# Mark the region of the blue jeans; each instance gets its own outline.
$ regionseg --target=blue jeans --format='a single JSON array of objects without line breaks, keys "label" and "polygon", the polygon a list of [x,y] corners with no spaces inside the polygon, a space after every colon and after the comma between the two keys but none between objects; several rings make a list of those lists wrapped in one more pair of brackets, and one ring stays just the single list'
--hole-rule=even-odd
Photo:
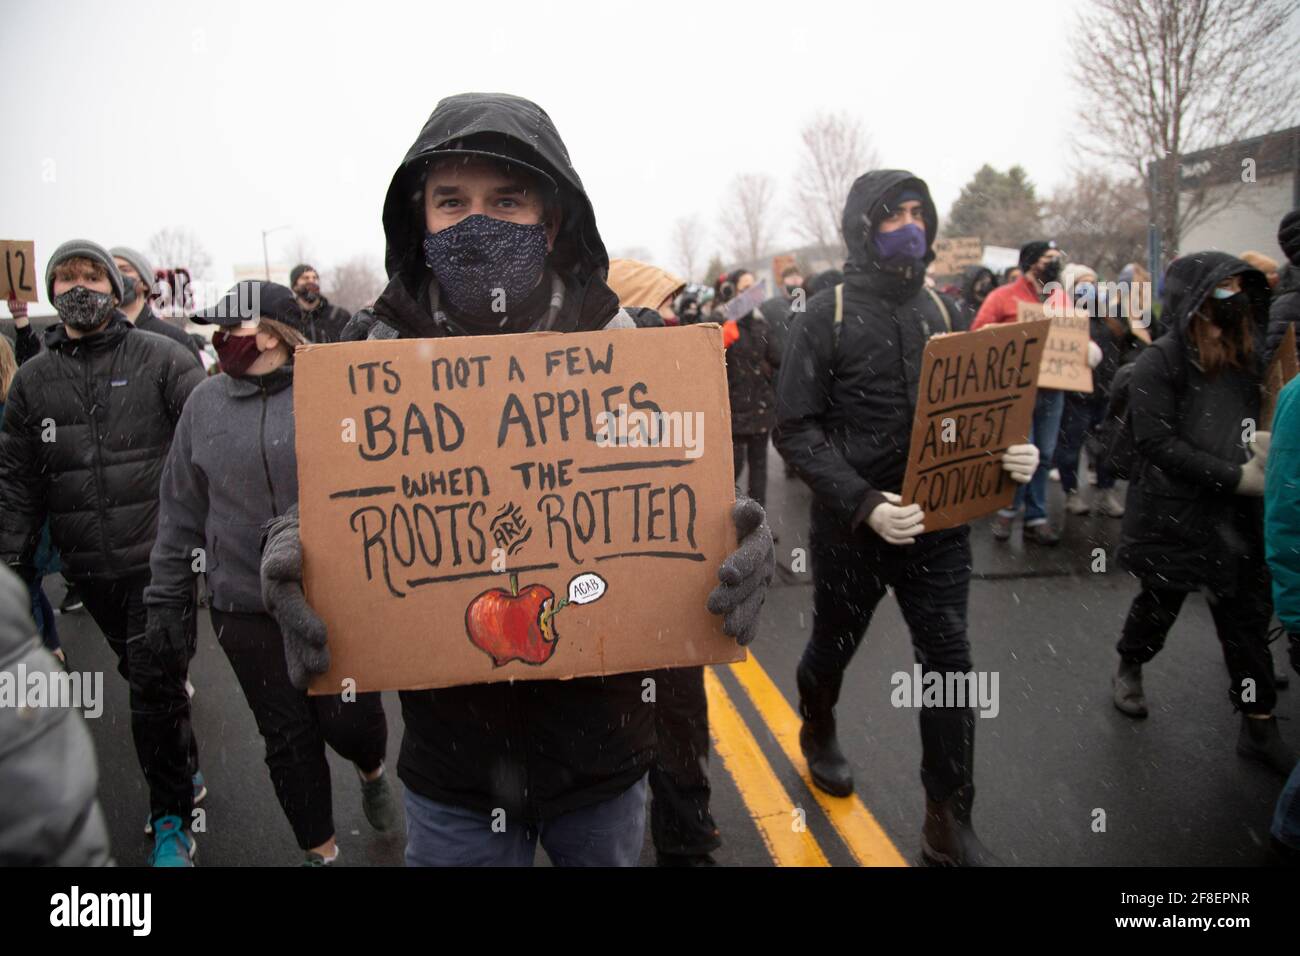
[{"label": "blue jeans", "polygon": [[555,866],[636,866],[643,846],[646,817],[647,780],[645,776],[617,797],[532,825],[506,818],[503,810],[495,816],[435,801],[404,789],[408,839],[404,858],[407,866],[532,866],[538,839]]},{"label": "blue jeans", "polygon": [[1038,467],[1029,484],[1018,486],[1012,508],[998,511],[1004,517],[1014,517],[1021,508],[1025,507],[1025,522],[1027,526],[1041,524],[1047,522],[1046,501],[1047,476],[1051,468],[1064,407],[1064,392],[1057,390],[1039,389],[1033,413],[1030,441],[1038,447],[1040,455]]},{"label": "blue jeans", "polygon": [[1290,775],[1278,800],[1270,831],[1274,838],[1293,850],[1300,851],[1300,763],[1296,764]]},{"label": "blue jeans", "polygon": [[[1098,390],[1091,394],[1071,392],[1065,394],[1064,407],[1053,464],[1059,469],[1062,488],[1068,495],[1079,488],[1078,471],[1081,453],[1089,433],[1104,420],[1107,406],[1107,397]],[[1104,491],[1114,487],[1115,478],[1103,462],[1095,462],[1098,490]]]}]

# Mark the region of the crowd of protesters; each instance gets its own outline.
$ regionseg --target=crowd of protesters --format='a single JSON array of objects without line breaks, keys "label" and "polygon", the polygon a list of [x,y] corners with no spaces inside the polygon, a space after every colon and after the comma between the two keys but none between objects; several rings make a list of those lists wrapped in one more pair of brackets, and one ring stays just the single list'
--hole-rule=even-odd
[{"label": "crowd of protesters", "polygon": [[[695,286],[649,264],[608,258],[591,204],[557,130],[538,106],[513,96],[466,93],[440,101],[396,169],[383,206],[388,286],[355,316],[327,302],[313,266],[295,266],[288,286],[244,281],[189,321],[213,327],[211,349],[154,311],[159,271],[134,249],[73,238],[49,256],[44,288],[60,319],[39,338],[15,301],[15,344],[0,336],[0,557],[0,652],[7,663],[70,667],[42,579],[58,572],[109,642],[130,692],[130,727],[148,794],[153,866],[193,865],[192,809],[208,792],[189,712],[200,606],[207,612],[261,736],[273,789],[308,866],[338,860],[327,747],[353,764],[366,818],[378,832],[405,826],[408,865],[528,864],[539,842],[558,865],[634,865],[648,820],[661,865],[708,865],[722,838],[710,810],[708,713],[702,667],[658,671],[656,707],[642,707],[642,675],[508,682],[401,693],[400,795],[385,768],[388,725],[378,694],[308,697],[307,684],[328,668],[328,634],[303,593],[293,401],[294,350],[306,343],[719,324],[725,349],[737,498],[732,514],[739,545],[720,567],[707,606],[740,645],[753,640],[776,561],[766,516],[768,443],[811,492],[812,626],[796,673],[801,745],[814,786],[837,798],[855,789],[834,716],[848,666],[886,592],[895,596],[924,670],[961,677],[975,668],[967,623],[972,567],[970,526],[928,531],[922,507],[902,500],[922,354],[929,339],[1016,321],[1023,302],[1087,314],[1092,392],[1038,389],[1028,440],[1003,451],[1001,467],[1018,486],[1012,507],[992,515],[992,537],[1007,542],[1022,511],[1024,542],[1047,548],[1062,540],[1047,514],[1049,481],[1060,480],[1067,514],[1120,520],[1120,560],[1140,585],[1118,641],[1113,706],[1134,719],[1148,716],[1141,668],[1159,652],[1189,593],[1205,593],[1229,673],[1229,703],[1242,715],[1237,751],[1287,778],[1271,833],[1282,851],[1300,852],[1300,772],[1273,715],[1280,685],[1268,644],[1274,615],[1300,661],[1300,384],[1282,390],[1272,431],[1262,421],[1265,371],[1300,314],[1300,210],[1281,220],[1282,267],[1254,253],[1184,252],[1162,271],[1158,303],[1136,293],[1154,280],[1137,262],[1109,280],[1049,239],[1026,236],[1015,269],[969,268],[960,283],[938,289],[929,272],[941,223],[926,181],[908,170],[865,170],[849,191],[841,223],[848,254],[842,268],[805,276],[796,264],[783,267],[772,290],[742,267]],[[38,739],[0,712],[0,779],[40,780],[44,791],[0,808],[0,862],[97,863],[109,860],[88,735],[77,720],[51,715]],[[974,709],[947,703],[921,707],[922,857],[933,865],[982,866],[999,862],[974,832]],[[494,827],[499,810],[524,826]]]}]

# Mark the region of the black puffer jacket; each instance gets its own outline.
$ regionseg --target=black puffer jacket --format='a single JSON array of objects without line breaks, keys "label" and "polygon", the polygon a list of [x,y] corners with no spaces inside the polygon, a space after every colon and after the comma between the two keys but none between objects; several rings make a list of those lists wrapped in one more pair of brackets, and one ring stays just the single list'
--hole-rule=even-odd
[{"label": "black puffer jacket", "polygon": [[[1236,564],[1243,555],[1253,554],[1262,562],[1262,498],[1235,495],[1247,454],[1243,440],[1243,420],[1259,421],[1264,339],[1269,302],[1265,276],[1242,261],[1224,253],[1204,252],[1181,257],[1170,266],[1166,279],[1164,316],[1170,330],[1140,354],[1134,366],[1129,391],[1133,439],[1138,457],[1122,528],[1120,560],[1132,573],[1161,587],[1192,591],[1206,584],[1225,594],[1236,577]],[[1224,369],[1211,379],[1204,374],[1190,340],[1190,325],[1218,282],[1237,274],[1252,303],[1253,354],[1247,369]]]},{"label": "black puffer jacket", "polygon": [[342,340],[342,334],[351,317],[343,308],[333,305],[323,295],[316,309],[302,312],[305,325],[304,334],[310,343],[334,343]]},{"label": "black puffer jacket", "polygon": [[1300,352],[1300,266],[1288,262],[1282,269],[1277,287],[1273,291],[1273,296],[1269,312],[1269,320],[1265,361],[1271,361],[1289,325],[1296,326],[1298,352]]},{"label": "black puffer jacket", "polygon": [[[623,792],[647,772],[654,755],[653,706],[643,701],[640,673],[601,678],[519,681],[400,693],[405,728],[398,768],[403,784],[421,796],[487,813],[500,806],[510,819],[540,820],[604,801]],[[420,254],[422,227],[410,202],[416,176],[433,150],[473,135],[499,144],[503,136],[530,151],[532,163],[551,173],[560,186],[565,221],[548,262],[549,276],[564,285],[563,307],[544,318],[547,329],[584,332],[614,325],[633,327],[604,280],[609,263],[585,192],[550,117],[533,103],[510,95],[464,94],[440,101],[394,177],[384,209],[389,285],[374,306],[368,338],[416,338],[458,334],[458,328],[438,306],[438,289]]]},{"label": "black puffer jacket", "polygon": [[[929,336],[947,331],[935,299],[924,290],[924,266],[899,274],[880,267],[868,238],[872,223],[879,221],[887,194],[905,184],[923,195],[929,247],[938,229],[937,214],[925,183],[906,171],[883,170],[867,173],[854,183],[845,207],[844,226],[850,257],[845,268],[842,323],[836,343],[834,330],[835,290],[830,288],[815,295],[792,324],[778,381],[776,447],[816,494],[815,506],[831,511],[847,525],[883,501],[883,492],[898,492],[905,476],[922,354]],[[928,247],[924,262],[933,261],[933,249]],[[956,315],[956,305],[946,301],[951,317]]]},{"label": "black puffer jacket", "polygon": [[726,350],[726,367],[730,397],[732,434],[740,436],[756,435],[772,430],[776,420],[775,379],[781,360],[777,335],[760,312],[756,310],[737,321],[739,336]]},{"label": "black puffer jacket", "polygon": [[48,513],[53,543],[61,553],[66,576],[73,579],[110,579],[148,571],[159,506],[159,482],[176,423],[189,393],[204,379],[204,371],[183,346],[164,337],[136,329],[118,312],[104,331],[76,340],[69,338],[62,323],[47,330],[44,350],[21,367],[13,380],[0,437],[0,556],[10,565],[29,565],[42,524]]}]

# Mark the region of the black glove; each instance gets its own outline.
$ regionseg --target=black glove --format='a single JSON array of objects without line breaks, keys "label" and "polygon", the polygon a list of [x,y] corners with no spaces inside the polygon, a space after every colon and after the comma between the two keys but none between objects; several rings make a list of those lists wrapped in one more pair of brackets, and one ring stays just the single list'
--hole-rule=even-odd
[{"label": "black glove", "polygon": [[712,614],[726,615],[722,629],[742,646],[749,644],[757,634],[758,615],[766,596],[767,587],[775,573],[776,562],[773,537],[763,507],[751,498],[737,498],[733,513],[739,539],[738,548],[723,563],[718,572],[720,583],[709,595],[707,607]]},{"label": "black glove", "polygon": [[190,658],[189,647],[192,630],[192,610],[189,606],[169,605],[152,605],[147,608],[145,639],[148,647],[164,664],[166,673],[182,676],[187,673]]},{"label": "black glove", "polygon": [[313,676],[326,672],[329,667],[326,626],[307,603],[302,586],[302,554],[297,504],[284,515],[273,520],[266,528],[261,567],[262,595],[268,611],[276,619],[284,638],[286,664],[291,682],[296,689],[305,690]]}]

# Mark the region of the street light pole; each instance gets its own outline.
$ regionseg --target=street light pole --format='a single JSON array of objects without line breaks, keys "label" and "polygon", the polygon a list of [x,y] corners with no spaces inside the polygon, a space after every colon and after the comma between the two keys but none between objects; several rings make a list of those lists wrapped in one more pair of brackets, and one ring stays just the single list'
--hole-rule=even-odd
[{"label": "street light pole", "polygon": [[265,277],[266,281],[270,282],[269,265],[269,259],[267,243],[267,236],[275,232],[288,228],[287,224],[273,228],[261,230],[262,240],[264,255],[264,263]]}]

